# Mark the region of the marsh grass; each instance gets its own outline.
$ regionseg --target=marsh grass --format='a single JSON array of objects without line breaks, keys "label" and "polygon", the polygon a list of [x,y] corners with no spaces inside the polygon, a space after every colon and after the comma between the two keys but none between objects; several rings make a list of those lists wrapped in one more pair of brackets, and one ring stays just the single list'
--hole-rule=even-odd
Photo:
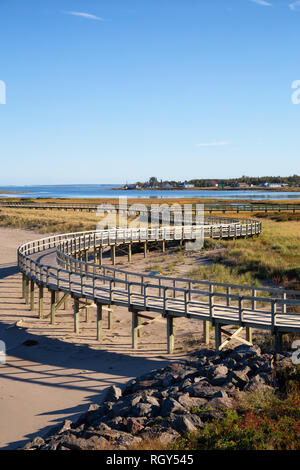
[{"label": "marsh grass", "polygon": [[10,209],[4,208],[0,210],[0,225],[8,227],[35,230],[41,233],[60,233],[78,231],[96,230],[97,223],[102,219],[96,216],[96,214],[91,212],[79,212],[56,210],[28,209]]},{"label": "marsh grass", "polygon": [[267,219],[263,222],[263,230],[259,237],[233,240],[206,240],[206,248],[222,248],[216,253],[212,253],[210,256],[213,261],[231,268],[230,275],[234,277],[240,276],[245,279],[267,280],[287,288],[299,288],[300,280],[300,221],[296,220],[278,221]]}]

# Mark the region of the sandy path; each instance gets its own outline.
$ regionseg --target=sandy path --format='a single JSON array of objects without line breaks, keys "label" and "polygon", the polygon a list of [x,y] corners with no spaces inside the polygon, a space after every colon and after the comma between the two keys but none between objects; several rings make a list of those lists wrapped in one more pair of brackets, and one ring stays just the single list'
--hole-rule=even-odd
[{"label": "sandy path", "polygon": [[[155,368],[162,367],[168,362],[183,357],[183,353],[170,356],[166,355],[166,322],[162,319],[145,327],[140,342],[139,349],[133,353],[131,349],[131,314],[124,308],[116,308],[114,314],[114,329],[109,331],[104,318],[103,343],[98,343],[95,338],[96,332],[95,311],[91,309],[91,323],[85,323],[82,317],[80,334],[76,336],[73,332],[72,304],[67,309],[58,311],[56,325],[50,326],[48,317],[40,321],[37,316],[37,311],[31,312],[21,297],[21,276],[18,272],[16,264],[16,248],[26,241],[45,237],[29,231],[5,228],[0,228],[0,339],[6,342],[7,354],[6,364],[0,366],[0,448],[12,449],[19,447],[37,434],[41,435],[51,426],[67,418],[75,419],[76,415],[86,410],[90,403],[99,402],[103,389],[112,384],[124,383],[129,379]],[[176,341],[180,342],[188,336],[201,331],[202,323],[196,320],[178,319],[176,323]],[[136,255],[134,263],[134,271],[142,271],[146,267],[142,256]],[[39,343],[30,347],[22,344],[27,339],[34,339]],[[22,320],[22,326],[6,328],[18,320]],[[46,315],[49,310],[46,303],[45,310]]]}]

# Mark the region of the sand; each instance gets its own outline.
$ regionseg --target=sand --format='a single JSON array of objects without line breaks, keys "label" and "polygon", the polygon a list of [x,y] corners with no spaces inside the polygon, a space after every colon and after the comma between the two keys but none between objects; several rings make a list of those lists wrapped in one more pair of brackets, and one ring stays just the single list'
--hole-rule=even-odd
[{"label": "sand", "polygon": [[[74,335],[73,328],[72,306],[70,302],[66,310],[58,310],[56,325],[50,326],[48,318],[40,320],[37,314],[37,308],[31,312],[21,297],[21,276],[17,268],[16,255],[17,247],[24,242],[46,236],[29,231],[5,228],[0,228],[0,340],[5,341],[7,350],[6,363],[0,366],[0,449],[14,449],[20,447],[37,435],[44,435],[50,427],[67,419],[75,420],[78,415],[87,410],[90,404],[101,402],[104,389],[113,384],[122,384],[132,378],[156,368],[163,367],[171,361],[177,360],[185,357],[186,352],[178,348],[172,356],[167,354],[166,335],[166,320],[161,318],[143,329],[138,350],[133,352],[131,348],[131,314],[124,308],[119,307],[114,310],[114,330],[107,329],[107,319],[104,318],[103,342],[96,342],[95,310],[91,309],[91,322],[86,324],[82,313],[81,330],[79,335]],[[182,345],[186,339],[202,332],[202,321],[183,319],[176,319],[176,345]],[[159,253],[151,254],[148,260],[144,260],[142,254],[134,255],[134,262],[130,270],[143,272],[164,257],[164,262],[168,263],[168,255]],[[180,274],[187,270],[187,264],[183,263],[176,268]],[[125,258],[118,258],[118,263],[124,267],[128,266]],[[38,342],[32,346],[22,344],[29,339]],[[46,302],[45,314],[50,313]],[[190,258],[189,264],[198,260]],[[17,321],[19,326],[13,326]]]}]

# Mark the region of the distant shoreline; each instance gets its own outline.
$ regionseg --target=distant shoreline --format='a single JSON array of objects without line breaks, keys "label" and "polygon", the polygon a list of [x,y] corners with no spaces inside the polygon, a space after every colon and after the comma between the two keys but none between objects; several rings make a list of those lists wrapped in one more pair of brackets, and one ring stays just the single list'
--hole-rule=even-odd
[{"label": "distant shoreline", "polygon": [[0,191],[0,194],[25,194],[28,192],[26,191]]},{"label": "distant shoreline", "polygon": [[216,187],[209,187],[201,188],[203,187],[185,188],[179,188],[175,187],[171,188],[137,188],[127,189],[123,187],[117,188],[111,188],[110,191],[130,191],[128,192],[137,191],[194,191],[248,191],[271,192],[300,192],[300,188],[290,188],[286,187],[282,188],[261,188],[257,187],[253,188],[253,187],[244,188],[222,187],[224,188]]}]

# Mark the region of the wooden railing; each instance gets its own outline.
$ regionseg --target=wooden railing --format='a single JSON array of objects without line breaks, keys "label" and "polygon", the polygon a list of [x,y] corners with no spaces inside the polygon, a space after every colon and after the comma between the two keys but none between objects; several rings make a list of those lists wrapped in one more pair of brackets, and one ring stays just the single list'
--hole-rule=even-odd
[{"label": "wooden railing", "polygon": [[[125,306],[131,310],[140,311],[146,310],[159,312],[164,316],[181,316],[215,322],[282,331],[300,331],[300,316],[298,312],[300,307],[300,292],[274,288],[223,283],[185,278],[181,279],[172,277],[146,275],[102,265],[96,251],[104,248],[142,242],[195,239],[201,230],[206,237],[223,237],[252,235],[261,231],[260,221],[215,226],[208,225],[201,227],[172,227],[160,229],[125,229],[106,231],[73,233],[58,235],[27,243],[21,246],[18,251],[18,259],[19,267],[26,277],[52,290],[58,290],[70,294],[75,297],[81,297],[92,300],[96,303]],[[59,266],[45,265],[38,261],[36,254],[54,249]],[[86,261],[80,259],[85,252]],[[89,253],[92,259],[87,258]]]},{"label": "wooden railing", "polygon": [[[269,203],[232,203],[220,202],[218,203],[208,203],[204,204],[204,210],[211,213],[214,212],[237,212],[235,213],[244,212],[282,212],[289,211],[294,213],[300,210],[300,203],[287,203],[283,204]],[[103,203],[71,203],[33,202],[0,200],[0,207],[18,208],[37,209],[48,209],[90,211],[96,211]],[[112,206],[117,211],[123,211],[127,212],[128,208],[124,209],[121,205],[114,203],[109,203],[108,206]],[[147,208],[147,214],[151,216],[151,208]],[[182,210],[186,210],[186,204],[182,204]],[[195,206],[191,212],[195,214]],[[159,205],[159,200],[155,203]]]}]

